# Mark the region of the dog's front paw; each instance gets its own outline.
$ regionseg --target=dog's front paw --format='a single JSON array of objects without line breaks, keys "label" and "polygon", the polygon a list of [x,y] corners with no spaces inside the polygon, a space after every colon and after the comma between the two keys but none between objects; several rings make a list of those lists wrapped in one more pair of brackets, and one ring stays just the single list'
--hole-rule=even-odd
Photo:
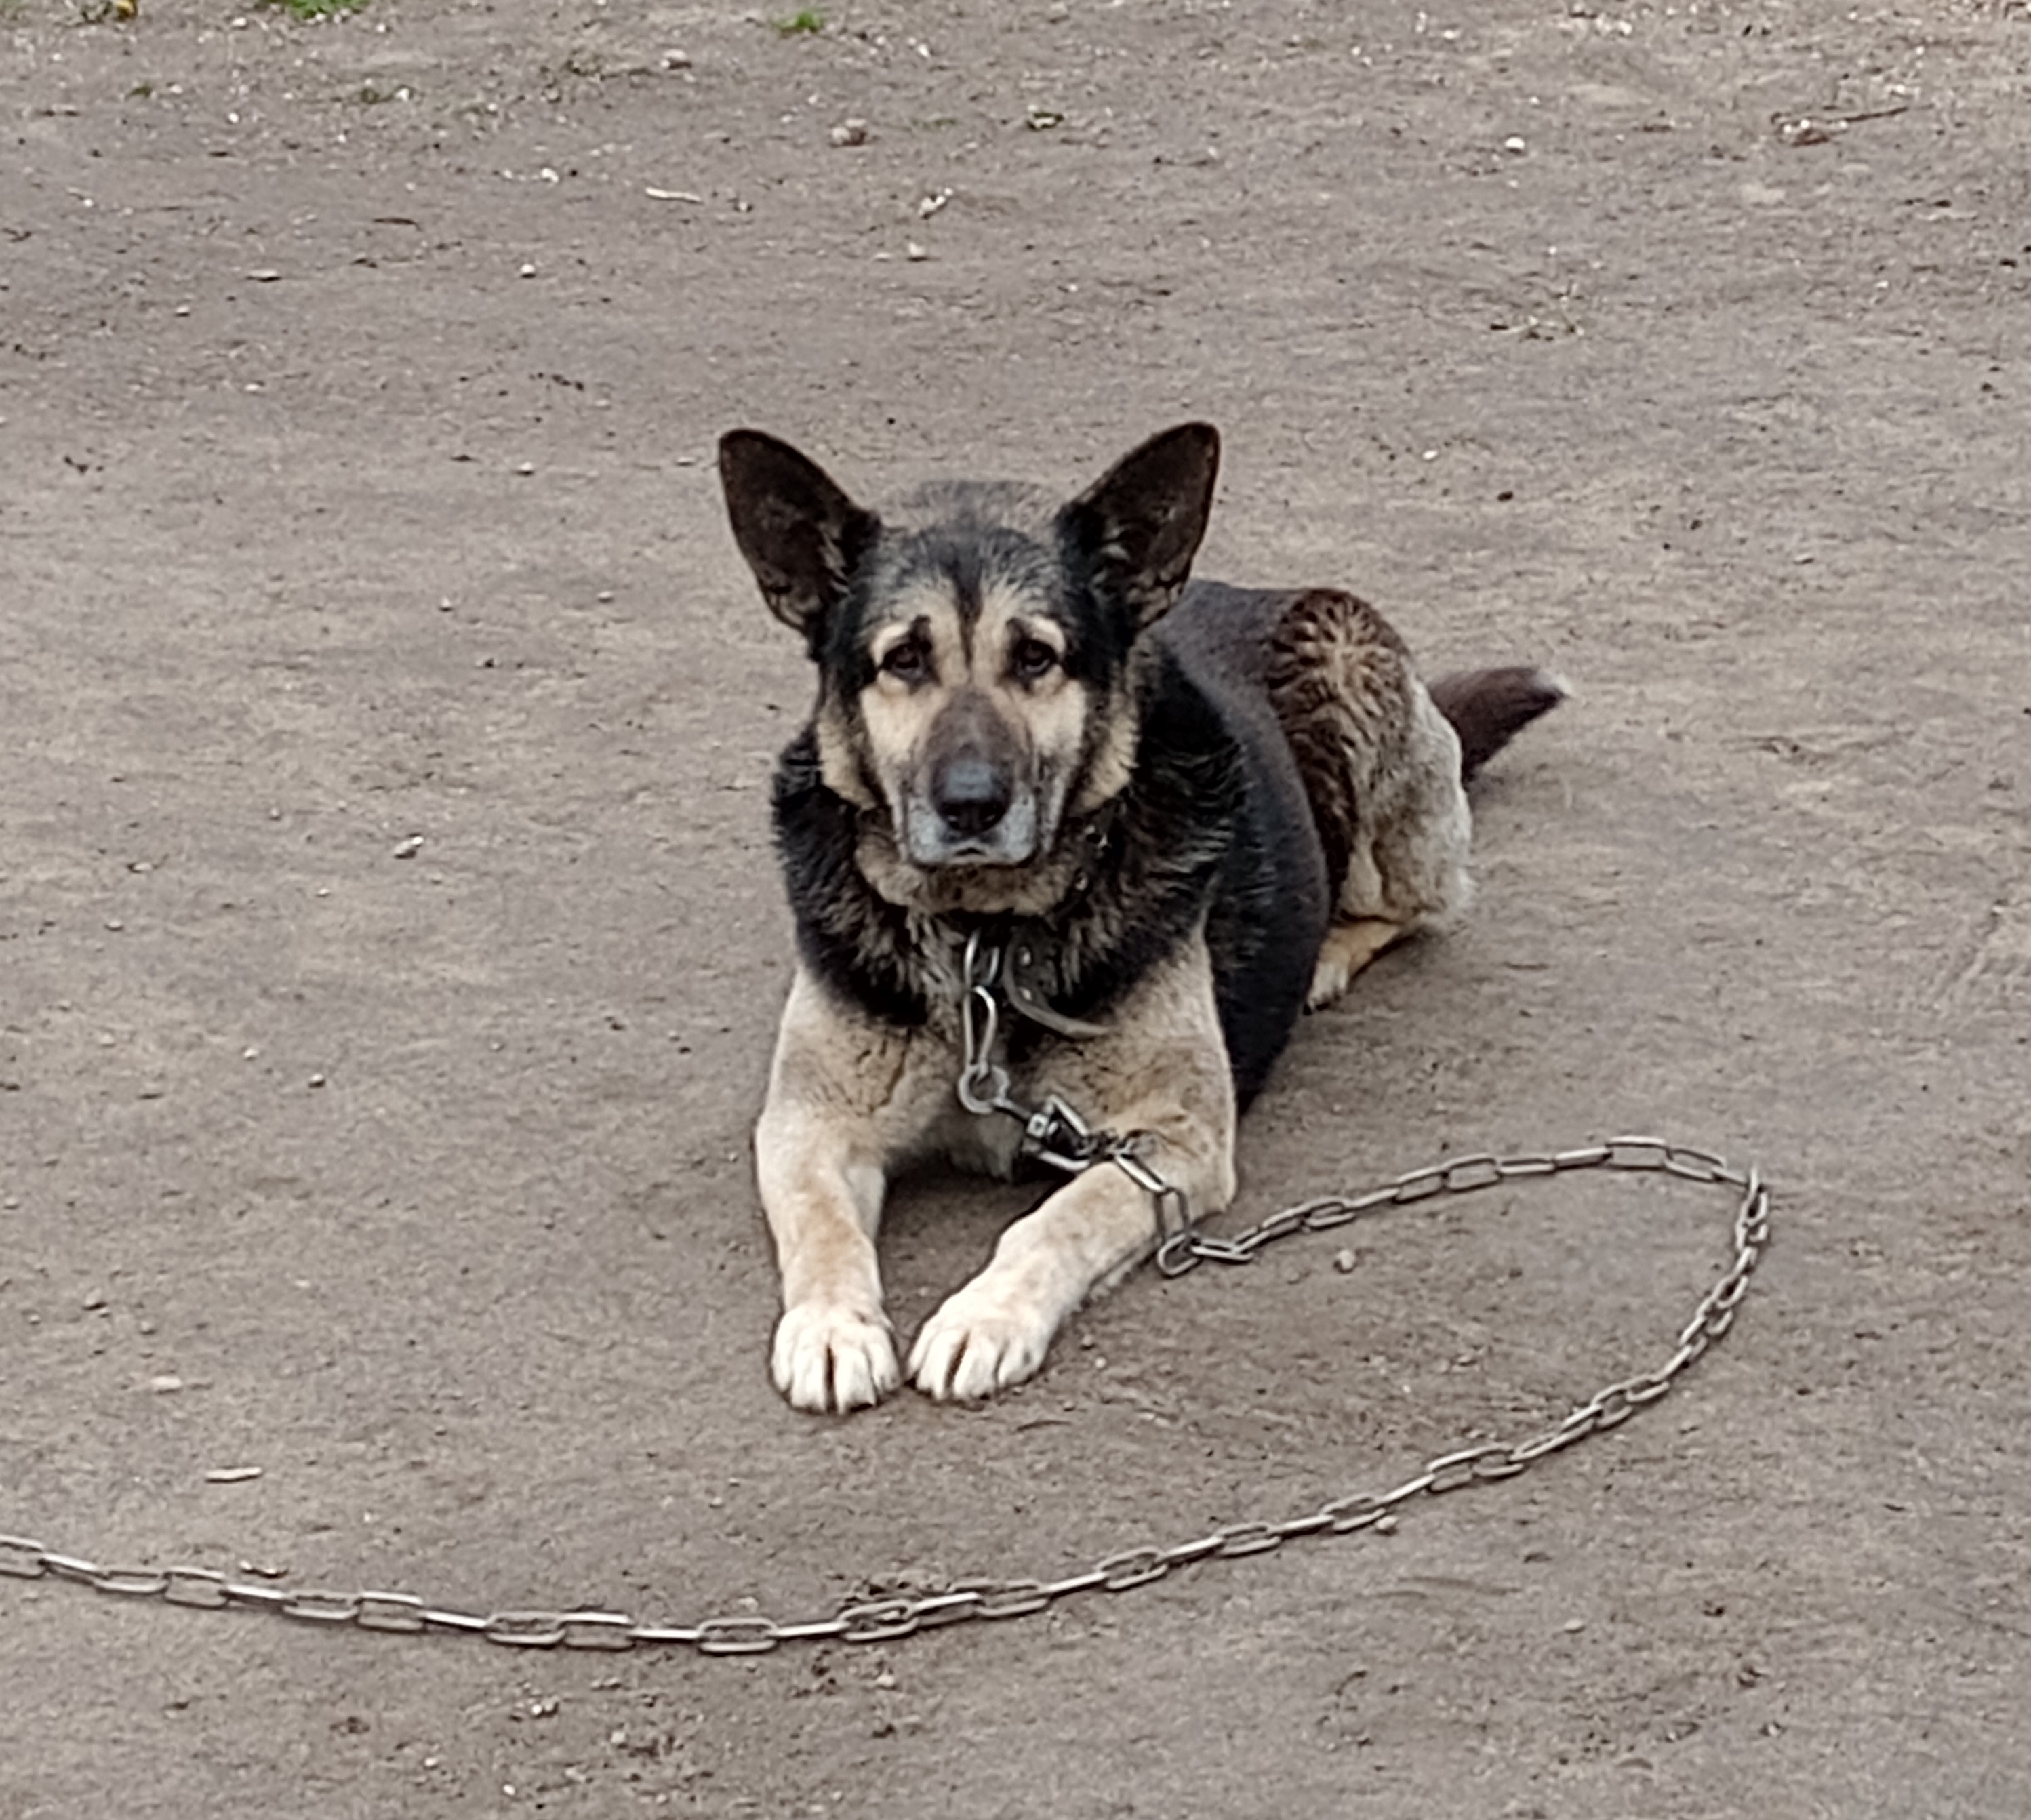
[{"label": "dog's front paw", "polygon": [[815,1412],[844,1412],[874,1405],[898,1386],[900,1378],[893,1339],[885,1319],[849,1308],[807,1303],[787,1310],[777,1325],[773,1348],[772,1371],[776,1387],[797,1408]]},{"label": "dog's front paw", "polygon": [[978,1401],[1034,1375],[1042,1362],[1056,1324],[1048,1312],[977,1279],[950,1297],[919,1332],[909,1357],[909,1373],[918,1390],[939,1400]]}]

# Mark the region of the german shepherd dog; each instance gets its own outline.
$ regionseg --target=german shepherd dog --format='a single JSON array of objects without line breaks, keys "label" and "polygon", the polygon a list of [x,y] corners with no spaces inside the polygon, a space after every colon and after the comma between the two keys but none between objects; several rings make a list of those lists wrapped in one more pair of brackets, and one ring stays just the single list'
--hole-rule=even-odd
[{"label": "german shepherd dog", "polygon": [[[1191,422],[1145,442],[1070,503],[1010,483],[936,484],[878,517],[786,443],[746,429],[722,438],[719,464],[734,536],[773,614],[803,636],[818,676],[813,716],[779,761],[774,822],[799,949],[755,1141],[758,1188],[778,1252],[784,1301],[771,1360],[775,1384],[799,1409],[844,1411],[874,1404],[908,1376],[932,1398],[976,1400],[1035,1373],[1067,1316],[1156,1247],[1165,1208],[1151,1182],[1176,1191],[1194,1220],[1224,1209],[1234,1194],[1235,1118],[1260,1089],[1304,1007],[1326,1005],[1385,946],[1456,916],[1469,899],[1467,776],[1563,692],[1544,672],[1511,667],[1420,683],[1402,641],[1373,609],[1347,592],[1249,590],[1187,579],[1213,501],[1218,436]],[[1056,1101],[1134,1143],[1140,1170],[1101,1160],[1078,1171],[1000,1235],[990,1261],[922,1327],[902,1368],[883,1302],[875,1240],[887,1185],[902,1167],[934,1159],[1007,1175],[1024,1159],[1024,1110]],[[981,942],[1004,958],[989,1059],[978,1056]],[[955,1085],[971,1063],[998,1070],[999,1107],[968,1111]]]}]

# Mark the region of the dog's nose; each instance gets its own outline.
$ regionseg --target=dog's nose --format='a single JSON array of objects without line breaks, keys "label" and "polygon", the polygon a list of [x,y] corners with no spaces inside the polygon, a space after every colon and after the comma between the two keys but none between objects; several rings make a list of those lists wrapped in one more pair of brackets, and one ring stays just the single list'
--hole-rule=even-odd
[{"label": "dog's nose", "polygon": [[955,834],[969,837],[986,834],[1001,821],[1009,808],[1014,795],[1009,773],[982,757],[967,754],[952,760],[940,769],[933,795],[934,805],[941,819]]}]

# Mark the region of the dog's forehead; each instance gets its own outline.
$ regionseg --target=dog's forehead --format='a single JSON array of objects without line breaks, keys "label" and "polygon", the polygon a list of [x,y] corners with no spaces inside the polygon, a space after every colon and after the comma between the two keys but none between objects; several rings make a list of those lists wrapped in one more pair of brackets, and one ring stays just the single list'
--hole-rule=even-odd
[{"label": "dog's forehead", "polygon": [[964,637],[984,620],[1056,617],[1064,594],[1053,501],[1042,490],[1013,483],[945,482],[920,489],[882,515],[881,534],[871,558],[863,623],[870,632],[884,625],[922,620],[951,624]]}]

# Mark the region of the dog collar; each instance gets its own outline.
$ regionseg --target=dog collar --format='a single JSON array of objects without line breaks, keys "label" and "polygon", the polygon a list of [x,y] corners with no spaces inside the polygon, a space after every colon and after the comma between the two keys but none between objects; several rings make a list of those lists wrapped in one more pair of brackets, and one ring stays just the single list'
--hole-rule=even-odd
[{"label": "dog collar", "polygon": [[997,1012],[1003,1006],[1052,1033],[1076,1040],[1106,1034],[1108,1025],[1063,1014],[1051,1005],[1037,982],[1037,976],[1044,971],[1046,951],[1042,936],[1034,931],[1018,931],[1003,940],[991,940],[984,928],[976,928],[967,935],[963,963],[963,989],[971,1005],[978,999],[991,1003]]}]

